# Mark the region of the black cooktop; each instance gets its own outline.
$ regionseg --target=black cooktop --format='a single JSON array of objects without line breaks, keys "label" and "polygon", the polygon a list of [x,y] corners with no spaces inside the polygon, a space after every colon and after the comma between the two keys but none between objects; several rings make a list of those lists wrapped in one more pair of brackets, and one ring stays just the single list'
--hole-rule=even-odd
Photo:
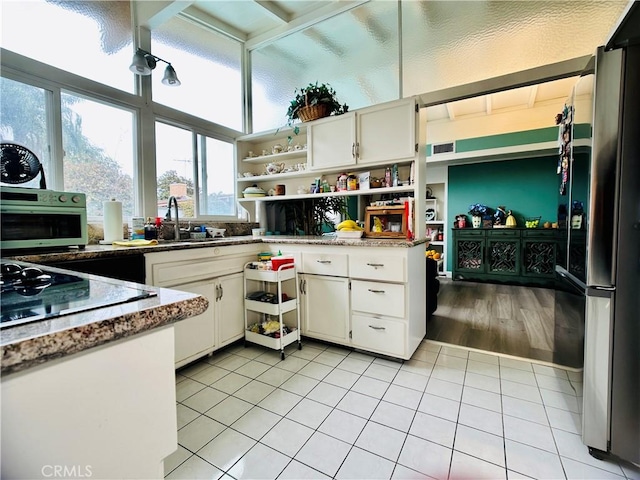
[{"label": "black cooktop", "polygon": [[63,272],[43,269],[38,266],[3,260],[0,264],[0,328],[4,328],[27,323],[143,299],[157,295],[157,292],[109,281],[103,281]]}]

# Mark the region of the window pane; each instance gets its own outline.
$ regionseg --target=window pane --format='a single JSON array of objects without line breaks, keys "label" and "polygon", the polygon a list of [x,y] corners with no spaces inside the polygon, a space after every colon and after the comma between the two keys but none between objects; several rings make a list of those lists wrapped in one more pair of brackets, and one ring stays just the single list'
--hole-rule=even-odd
[{"label": "window pane", "polygon": [[160,61],[152,75],[153,100],[157,102],[239,131],[242,131],[241,44],[210,31],[199,28],[179,18],[173,18],[152,31],[152,53],[172,64],[182,85],[178,87],[165,86],[161,82],[166,64]]},{"label": "window pane", "polygon": [[207,137],[199,136],[201,173],[200,174],[200,215],[213,215],[218,216],[235,215],[235,174],[234,149],[232,144]]},{"label": "window pane", "polygon": [[338,99],[342,103],[347,103],[351,110],[399,98],[399,63],[397,2],[370,2],[341,14],[306,29],[289,35],[251,53],[252,68],[253,130],[257,132],[279,127],[285,124],[287,108],[294,95],[294,90],[310,83],[328,83],[336,90]]},{"label": "window pane", "polygon": [[2,44],[4,48],[45,63],[128,92],[134,92],[134,76],[128,69],[133,54],[130,6],[130,1],[2,1]]},{"label": "window pane", "polygon": [[[5,78],[0,78],[0,138],[4,141],[14,141],[23,145],[33,152],[43,166],[47,183],[47,187],[53,189],[53,179],[51,173],[47,118],[47,92],[43,89],[28,85]],[[39,188],[41,176],[37,175],[33,180],[20,184],[19,186],[34,188]]]},{"label": "window pane", "polygon": [[134,113],[85,99],[68,93],[61,93],[62,108],[64,161],[64,180],[65,190],[85,193],[87,197],[87,215],[97,217],[103,215],[103,202],[114,198],[123,203],[123,218],[134,216],[134,156],[133,135]]},{"label": "window pane", "polygon": [[193,153],[192,133],[187,130],[158,122],[156,122],[156,156],[158,216],[164,217],[167,210],[169,196],[175,196],[178,202],[180,218],[195,218],[194,196]]}]

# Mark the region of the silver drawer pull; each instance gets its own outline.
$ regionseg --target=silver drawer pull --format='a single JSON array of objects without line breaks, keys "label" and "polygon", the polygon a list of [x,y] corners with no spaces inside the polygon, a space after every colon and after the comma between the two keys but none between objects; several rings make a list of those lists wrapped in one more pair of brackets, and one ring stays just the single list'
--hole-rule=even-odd
[{"label": "silver drawer pull", "polygon": [[331,264],[331,261],[329,260],[317,260],[317,263],[324,264]]},{"label": "silver drawer pull", "polygon": [[386,330],[386,328],[385,327],[381,327],[370,325],[369,324],[369,328],[371,328],[375,330]]},{"label": "silver drawer pull", "polygon": [[383,267],[384,265],[385,264],[373,263],[367,263],[368,266],[371,266],[375,268],[379,267]]},{"label": "silver drawer pull", "polygon": [[383,294],[386,292],[383,290],[378,290],[372,289],[368,289],[369,292],[375,293],[379,293]]}]

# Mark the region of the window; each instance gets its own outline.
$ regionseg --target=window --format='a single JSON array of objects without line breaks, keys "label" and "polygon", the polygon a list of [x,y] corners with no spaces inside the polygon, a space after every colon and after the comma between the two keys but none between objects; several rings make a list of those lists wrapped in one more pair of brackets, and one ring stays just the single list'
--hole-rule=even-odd
[{"label": "window", "polygon": [[2,12],[2,24],[1,43],[4,48],[39,61],[130,93],[134,91],[134,77],[126,67],[130,64],[133,50],[130,5],[130,1],[36,1],[3,1],[1,6]]},{"label": "window", "polygon": [[[156,160],[157,182],[158,216],[164,216],[167,210],[169,197],[174,196],[178,202],[180,218],[193,218],[205,216],[235,216],[235,165],[233,144],[198,134],[184,128],[177,127],[156,121]],[[198,159],[194,169],[194,158]],[[194,137],[196,147],[194,151]]]},{"label": "window", "polygon": [[[33,152],[43,166],[48,186],[54,184],[53,171],[50,160],[49,150],[49,126],[46,121],[48,117],[49,92],[41,88],[28,85],[6,78],[0,78],[0,138],[4,141],[13,141],[21,144]],[[38,188],[40,183],[39,174],[36,178],[19,186]]]},{"label": "window", "polygon": [[339,102],[347,104],[352,110],[400,98],[399,77],[398,2],[367,2],[346,12],[276,40],[251,52],[251,66],[253,131],[257,132],[282,127],[287,121],[286,114],[288,105],[295,94],[295,89],[317,82],[328,83],[336,90]]},{"label": "window", "polygon": [[226,142],[203,136],[198,136],[199,140],[200,166],[200,206],[199,210],[202,215],[224,216],[235,215],[236,210],[235,191],[235,172],[234,149],[231,143]]},{"label": "window", "polygon": [[[228,127],[238,131],[242,131],[242,105],[241,44],[226,37],[193,25],[179,18],[173,18],[152,31],[152,51],[154,55],[171,62],[183,86],[176,88],[169,88],[161,84],[162,75],[157,73],[152,76],[153,100],[176,109]],[[157,69],[164,70],[165,63],[159,63]]]},{"label": "window", "polygon": [[134,114],[130,111],[86,99],[70,93],[61,93],[63,147],[65,154],[63,164],[65,190],[85,193],[87,198],[87,213],[89,217],[101,217],[103,213],[103,202],[114,198],[123,203],[123,218],[134,216],[134,147],[133,136]]}]

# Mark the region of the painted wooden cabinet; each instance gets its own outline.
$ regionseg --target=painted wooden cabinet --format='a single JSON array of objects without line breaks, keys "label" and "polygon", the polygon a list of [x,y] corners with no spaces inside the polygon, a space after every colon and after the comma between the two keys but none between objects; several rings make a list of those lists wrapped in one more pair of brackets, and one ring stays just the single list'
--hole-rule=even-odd
[{"label": "painted wooden cabinet", "polygon": [[458,280],[484,280],[509,283],[534,284],[553,286],[555,279],[555,265],[562,262],[563,252],[561,234],[558,230],[517,228],[509,229],[461,229],[453,228],[452,232],[453,236],[453,262],[452,277]]},{"label": "painted wooden cabinet", "polygon": [[174,328],[170,325],[115,341],[71,355],[56,359],[26,370],[3,376],[1,383],[2,443],[1,478],[22,479],[49,478],[164,478],[163,461],[176,450],[177,443],[175,375],[173,362]]},{"label": "painted wooden cabinet", "polygon": [[255,259],[260,247],[259,243],[246,245],[216,247],[145,254],[146,284],[172,288],[202,295],[209,300],[209,308],[200,315],[183,320],[175,324],[175,368],[180,367],[244,337],[244,264]]},{"label": "painted wooden cabinet", "polygon": [[388,248],[381,246],[349,246],[282,244],[269,243],[270,251],[293,255],[300,271],[301,311],[302,334],[307,337],[404,359],[410,358],[426,334],[426,305],[424,300],[426,288],[425,244],[409,247]]},{"label": "painted wooden cabinet", "polygon": [[416,154],[416,123],[417,112],[415,99],[409,98],[402,100],[380,104],[335,117],[329,117],[312,123],[308,129],[309,153],[309,168],[314,169],[326,169],[332,167],[347,167],[351,165],[365,166],[371,164],[406,162],[413,160]]},{"label": "painted wooden cabinet", "polygon": [[338,277],[323,275],[300,274],[302,334],[311,337],[336,343],[349,344],[349,279],[344,277]]}]

